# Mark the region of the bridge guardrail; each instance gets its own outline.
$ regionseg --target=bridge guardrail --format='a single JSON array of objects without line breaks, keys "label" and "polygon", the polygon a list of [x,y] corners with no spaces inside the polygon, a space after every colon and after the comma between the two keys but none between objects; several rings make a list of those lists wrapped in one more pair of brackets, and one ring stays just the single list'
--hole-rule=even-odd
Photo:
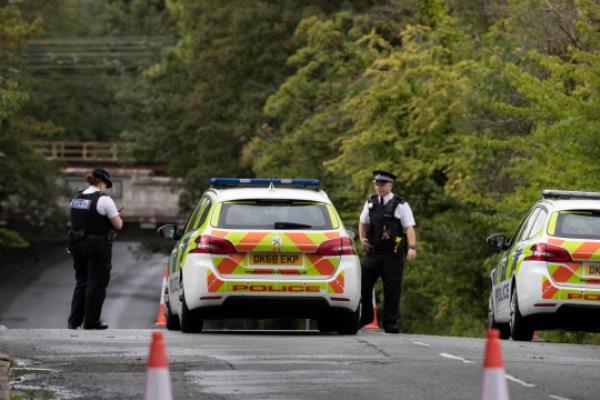
[{"label": "bridge guardrail", "polygon": [[83,141],[37,141],[32,143],[34,150],[45,158],[48,159],[70,161],[116,162],[123,160],[124,150],[127,143],[119,142],[105,142]]}]

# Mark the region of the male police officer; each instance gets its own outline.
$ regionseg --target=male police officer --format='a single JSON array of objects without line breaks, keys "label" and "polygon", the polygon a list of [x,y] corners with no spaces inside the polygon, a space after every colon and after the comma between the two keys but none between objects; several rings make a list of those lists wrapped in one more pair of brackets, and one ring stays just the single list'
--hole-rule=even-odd
[{"label": "male police officer", "polygon": [[370,197],[365,204],[360,216],[359,225],[359,233],[360,239],[366,251],[366,255],[361,262],[362,272],[362,306],[361,327],[373,321],[372,291],[377,279],[381,276],[384,289],[384,309],[383,326],[386,333],[399,333],[398,319],[404,258],[405,250],[408,261],[416,259],[416,240],[415,223],[411,208],[403,199],[393,194],[392,189],[396,176],[388,172],[377,170],[373,172],[374,189],[376,194]]},{"label": "male police officer", "polygon": [[71,202],[71,225],[69,249],[73,257],[76,279],[68,325],[69,329],[76,329],[83,323],[83,329],[106,329],[109,327],[100,321],[100,317],[106,291],[110,277],[111,264],[112,240],[114,236],[114,230],[121,230],[123,223],[113,200],[108,196],[104,194],[105,189],[112,187],[112,182],[108,171],[98,168],[87,174],[85,178],[89,185],[87,189],[79,192]]}]

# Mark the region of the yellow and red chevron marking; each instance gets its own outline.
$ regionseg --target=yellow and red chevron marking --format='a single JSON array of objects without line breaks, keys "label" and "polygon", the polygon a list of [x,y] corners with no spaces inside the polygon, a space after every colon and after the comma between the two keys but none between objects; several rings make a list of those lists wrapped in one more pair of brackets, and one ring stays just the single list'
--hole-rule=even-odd
[{"label": "yellow and red chevron marking", "polygon": [[600,241],[590,242],[574,240],[566,240],[554,238],[550,238],[548,241],[549,244],[561,247],[570,252],[573,259],[578,260],[583,260],[600,261]]},{"label": "yellow and red chevron marking", "polygon": [[550,280],[544,277],[542,281],[542,299],[560,300],[583,301],[600,301],[600,294],[596,291],[591,291],[572,289],[559,289],[555,287],[551,284]]},{"label": "yellow and red chevron marking", "polygon": [[[339,231],[313,232],[256,231],[250,232],[218,229],[214,229],[209,233],[213,236],[228,240],[235,246],[237,253],[226,255],[212,255],[213,264],[221,275],[230,275],[279,274],[317,276],[330,276],[334,274],[340,262],[340,256],[322,256],[315,253],[321,243],[327,240],[341,238]],[[264,266],[257,266],[249,265],[248,252],[259,252],[304,253],[304,265],[300,268],[268,268]]]},{"label": "yellow and red chevron marking", "polygon": [[213,236],[229,240],[235,247],[238,252],[261,251],[284,251],[312,253],[316,251],[319,245],[326,240],[340,238],[341,236],[337,230],[323,232],[300,232],[278,231],[256,231],[248,232],[218,229],[213,229],[210,234]]},{"label": "yellow and red chevron marking", "polygon": [[331,257],[310,254],[306,256],[312,265],[317,270],[319,275],[324,275],[329,276],[334,273],[337,267],[339,259],[336,256],[335,258]]},{"label": "yellow and red chevron marking", "polygon": [[556,287],[553,286],[550,280],[545,277],[543,277],[542,282],[542,298],[545,299],[554,299],[559,297],[557,296],[555,297],[559,291]]},{"label": "yellow and red chevron marking", "polygon": [[572,240],[566,240],[554,238],[550,238],[548,242],[549,244],[562,247],[570,253],[573,259],[578,261],[561,264],[550,264],[548,268],[553,280],[558,283],[571,283],[576,284],[580,283],[593,284],[600,284],[600,279],[586,278],[584,272],[584,266],[583,262],[588,261],[600,261],[600,242],[591,242]]},{"label": "yellow and red chevron marking", "polygon": [[237,251],[242,252],[252,251],[260,245],[262,240],[268,235],[268,232],[254,232],[250,233],[247,233],[241,240],[236,243],[233,243]]},{"label": "yellow and red chevron marking", "polygon": [[568,263],[560,264],[551,264],[547,267],[552,277],[555,282],[564,283],[570,282],[571,283],[580,283],[580,278],[579,278],[582,267],[582,263],[573,262]]},{"label": "yellow and red chevron marking", "polygon": [[340,294],[344,292],[345,283],[345,279],[344,274],[342,271],[332,282],[329,283],[329,288],[328,292],[333,293]]},{"label": "yellow and red chevron marking", "polygon": [[226,256],[222,257],[214,257],[213,261],[221,259],[216,262],[216,267],[220,274],[232,274],[240,266],[245,255],[238,253],[230,254]]},{"label": "yellow and red chevron marking", "polygon": [[210,235],[219,238],[224,238],[227,236],[228,232],[224,230],[215,229],[214,228],[210,234]]},{"label": "yellow and red chevron marking", "polygon": [[224,289],[223,285],[224,281],[220,280],[217,276],[210,271],[208,271],[207,274],[207,284],[208,292],[214,293],[215,292],[222,292],[225,290]]},{"label": "yellow and red chevron marking", "polygon": [[297,246],[300,251],[305,252],[314,252],[317,250],[319,242],[318,244],[313,241],[310,237],[303,233],[286,233],[285,235]]}]

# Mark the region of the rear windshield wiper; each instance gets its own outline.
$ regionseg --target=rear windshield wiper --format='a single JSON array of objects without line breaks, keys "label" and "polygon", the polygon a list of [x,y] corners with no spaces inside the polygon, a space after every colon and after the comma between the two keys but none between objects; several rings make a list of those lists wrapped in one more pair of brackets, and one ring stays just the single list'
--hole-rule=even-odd
[{"label": "rear windshield wiper", "polygon": [[309,229],[313,226],[304,224],[292,222],[281,222],[279,221],[274,223],[274,229]]}]

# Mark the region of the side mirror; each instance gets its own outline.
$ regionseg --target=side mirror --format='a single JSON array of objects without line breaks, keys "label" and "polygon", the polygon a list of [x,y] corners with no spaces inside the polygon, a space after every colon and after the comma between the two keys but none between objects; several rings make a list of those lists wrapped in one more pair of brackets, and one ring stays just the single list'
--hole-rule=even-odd
[{"label": "side mirror", "polygon": [[488,237],[487,240],[488,245],[493,249],[497,251],[501,251],[509,249],[508,248],[508,240],[504,235],[496,234],[495,234]]},{"label": "side mirror", "polygon": [[356,240],[356,239],[358,236],[358,232],[355,228],[351,227],[345,227],[346,230],[352,241]]},{"label": "side mirror", "polygon": [[165,239],[176,240],[180,238],[180,236],[177,230],[177,225],[175,224],[166,224],[161,226],[160,226],[157,231],[161,237]]}]

